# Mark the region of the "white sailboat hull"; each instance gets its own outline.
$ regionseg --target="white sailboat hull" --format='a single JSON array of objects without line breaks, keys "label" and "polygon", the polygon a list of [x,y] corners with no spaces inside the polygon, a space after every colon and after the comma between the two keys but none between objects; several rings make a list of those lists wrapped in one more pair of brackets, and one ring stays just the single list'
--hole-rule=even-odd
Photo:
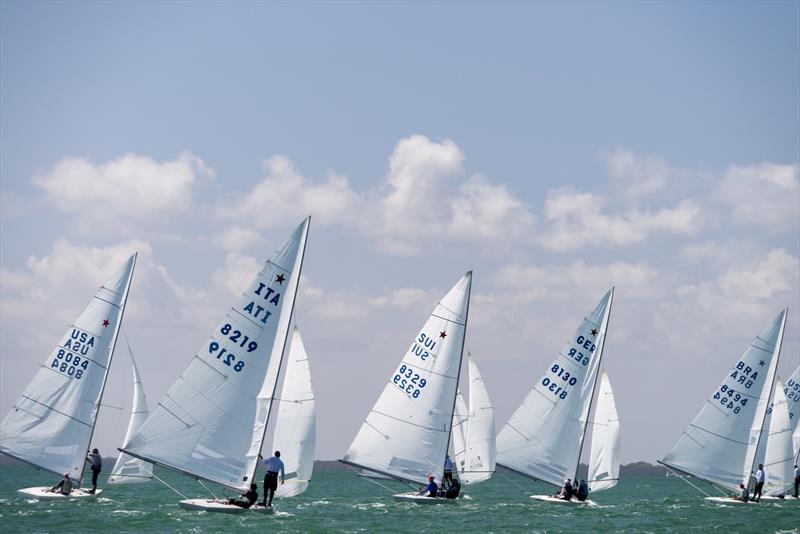
[{"label": "white sailboat hull", "polygon": [[400,502],[412,502],[418,504],[432,504],[453,503],[457,499],[451,499],[443,497],[433,497],[425,495],[420,495],[417,493],[412,492],[410,493],[406,493],[393,495],[394,500]]},{"label": "white sailboat hull", "polygon": [[711,497],[706,497],[704,500],[707,502],[711,502],[717,504],[731,504],[735,505],[758,504],[758,502],[752,501],[744,502],[734,497],[713,496]]},{"label": "white sailboat hull", "polygon": [[83,489],[74,489],[69,495],[65,495],[59,492],[52,492],[49,487],[30,487],[17,490],[19,493],[28,497],[40,500],[59,500],[82,499],[91,499],[96,497],[104,490],[98,489],[93,493]]},{"label": "white sailboat hull", "polygon": [[761,500],[774,501],[780,502],[781,501],[790,501],[797,502],[800,500],[792,495],[786,495],[783,499],[777,496],[769,495],[764,495],[760,497]]},{"label": "white sailboat hull", "polygon": [[562,505],[583,506],[598,506],[595,502],[588,499],[584,501],[579,501],[575,499],[570,500],[566,500],[550,495],[533,495],[529,497],[536,501],[558,504]]},{"label": "white sailboat hull", "polygon": [[244,508],[215,500],[205,499],[187,499],[179,502],[179,505],[182,509],[192,511],[203,511],[213,513],[238,514],[249,512],[274,513],[272,507],[266,507],[259,505],[254,505],[249,508]]}]

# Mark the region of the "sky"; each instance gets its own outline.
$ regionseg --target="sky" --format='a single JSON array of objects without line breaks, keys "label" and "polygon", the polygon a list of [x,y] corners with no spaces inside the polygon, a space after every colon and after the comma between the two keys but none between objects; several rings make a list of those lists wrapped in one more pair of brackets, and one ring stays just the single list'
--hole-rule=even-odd
[{"label": "sky", "polygon": [[[668,451],[751,341],[786,306],[789,312],[779,372],[785,378],[800,364],[800,8],[798,2],[502,2],[102,3],[0,2],[0,412],[4,415],[97,289],[135,250],[140,253],[122,330],[137,359],[151,408],[184,369],[263,262],[307,214],[312,221],[295,317],[308,351],[317,400],[318,459],[341,458],[403,354],[437,302],[467,269],[475,271],[466,343],[483,373],[495,410],[498,431],[609,286],[617,287],[603,359],[615,392],[622,430],[622,462],[658,460]],[[123,440],[132,395],[127,350],[116,351],[94,443],[109,456]]]}]

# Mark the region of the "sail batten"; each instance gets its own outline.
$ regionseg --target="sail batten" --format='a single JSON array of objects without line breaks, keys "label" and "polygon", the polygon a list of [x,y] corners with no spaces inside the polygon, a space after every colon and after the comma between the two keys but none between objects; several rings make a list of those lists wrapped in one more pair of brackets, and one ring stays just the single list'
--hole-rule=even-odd
[{"label": "sail batten", "polygon": [[73,480],[80,481],[84,472],[86,454],[90,445],[108,375],[108,368],[112,359],[119,329],[123,316],[137,257],[134,253],[113,277],[100,287],[93,298],[51,353],[0,425],[0,451],[42,469],[59,474],[68,473]]},{"label": "sail batten", "polygon": [[472,273],[468,271],[438,304],[411,344],[399,365],[390,376],[382,393],[371,410],[342,461],[361,468],[398,479],[416,483],[424,483],[426,475],[431,474],[441,480],[452,428],[468,313]]},{"label": "sail batten", "polygon": [[141,459],[237,490],[246,490],[253,481],[265,428],[268,422],[270,403],[263,400],[274,396],[272,370],[279,371],[297,289],[309,226],[308,217],[295,230],[287,241],[265,262],[253,281],[224,316],[207,341],[198,351],[187,368],[162,398],[139,430],[133,436],[123,451]]},{"label": "sail batten", "polygon": [[[780,355],[780,346],[788,310],[783,310],[758,336],[727,373],[724,380],[714,391],[703,405],[701,410],[670,451],[660,462],[664,464],[732,491],[736,490],[740,483],[747,483],[754,466],[758,463],[766,413]],[[741,394],[745,391],[749,392],[747,396]]]},{"label": "sail batten", "polygon": [[497,464],[516,471],[543,482],[559,487],[566,478],[573,478],[578,467],[591,405],[601,363],[614,289],[610,288],[590,314],[584,318],[572,338],[558,353],[545,374],[534,386],[497,436]]}]

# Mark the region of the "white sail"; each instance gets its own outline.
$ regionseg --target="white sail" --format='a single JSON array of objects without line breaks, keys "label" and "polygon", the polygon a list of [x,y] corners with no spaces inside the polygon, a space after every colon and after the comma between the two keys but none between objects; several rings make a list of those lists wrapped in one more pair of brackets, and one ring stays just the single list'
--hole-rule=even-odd
[{"label": "white sail", "polygon": [[[109,477],[108,482],[112,484],[119,484],[147,482],[153,478],[153,467],[150,463],[123,453],[120,453]],[[124,442],[126,444],[142,424],[148,415],[148,407],[140,375],[135,361],[131,352],[130,356],[133,374],[133,397],[131,414]]]},{"label": "white sail", "polygon": [[[259,434],[257,447],[253,443],[253,428],[266,425],[269,414],[269,403],[264,410],[259,398],[267,386],[265,377],[270,366],[279,368],[285,343],[294,303],[310,220],[306,219],[293,233],[286,243],[268,259],[254,280],[214,330],[209,340],[203,344],[188,367],[171,387],[122,452],[238,490],[246,491],[253,479],[263,434]],[[274,384],[269,384],[269,399],[274,395]]]},{"label": "white sail", "polygon": [[441,481],[445,456],[448,446],[461,365],[469,302],[472,274],[467,272],[439,303],[411,344],[397,368],[390,376],[387,384],[344,457],[343,462],[410,482],[423,483],[429,472]]},{"label": "white sail", "polygon": [[784,389],[784,393],[787,400],[787,408],[789,413],[790,423],[794,437],[793,442],[796,457],[800,457],[800,427],[800,399],[800,366],[792,373],[787,381]]},{"label": "white sail", "polygon": [[460,478],[464,484],[474,484],[490,479],[495,470],[496,450],[496,445],[494,419],[494,411],[483,379],[474,360],[471,355],[468,355],[470,384],[469,403],[469,415],[467,428],[465,460],[463,469],[459,468]]},{"label": "white sail", "polygon": [[82,477],[86,459],[129,290],[137,255],[133,254],[116,274],[98,290],[94,297],[46,360],[0,425],[0,451],[38,467],[59,474],[69,473],[72,480],[79,481]]},{"label": "white sail", "polygon": [[272,447],[272,451],[280,451],[285,464],[286,483],[278,487],[276,495],[280,497],[291,497],[301,494],[307,489],[312,475],[316,441],[316,426],[315,403],[308,358],[298,328],[294,326],[283,387],[278,404],[279,408]]},{"label": "white sail", "polygon": [[732,367],[721,384],[711,395],[699,413],[661,463],[679,471],[701,478],[733,491],[743,482],[747,485],[762,437],[762,429],[778,363],[787,310],[783,310],[765,330],[755,338],[751,345]]},{"label": "white sail", "polygon": [[469,416],[469,411],[459,388],[457,395],[453,417],[452,432],[451,430],[454,455],[452,459],[456,468],[459,472],[463,472],[466,454],[466,438]]},{"label": "white sail", "polygon": [[787,492],[793,483],[793,476],[794,454],[792,432],[786,398],[782,381],[778,377],[775,382],[774,400],[771,409],[771,416],[765,456],[763,463],[766,478],[765,479],[764,493],[770,495],[777,495]]},{"label": "white sail", "polygon": [[600,491],[612,488],[617,485],[619,477],[620,459],[620,425],[615,403],[614,396],[607,373],[603,371],[601,381],[597,394],[597,399],[592,427],[592,437],[588,476],[588,483],[591,491]]},{"label": "white sail", "polygon": [[574,479],[580,457],[590,408],[600,366],[614,289],[612,288],[603,297],[591,313],[582,321],[571,340],[565,345],[519,407],[504,426],[497,438],[497,463],[518,472],[553,485],[560,486],[566,478]]}]

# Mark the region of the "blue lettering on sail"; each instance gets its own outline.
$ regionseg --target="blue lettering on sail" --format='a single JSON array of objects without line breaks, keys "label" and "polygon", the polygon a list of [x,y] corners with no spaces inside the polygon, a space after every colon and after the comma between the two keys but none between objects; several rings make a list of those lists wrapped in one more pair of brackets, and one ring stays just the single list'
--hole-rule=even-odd
[{"label": "blue lettering on sail", "polygon": [[427,380],[423,378],[409,366],[403,363],[394,375],[392,381],[397,387],[411,398],[418,399],[423,389],[427,384]]}]

